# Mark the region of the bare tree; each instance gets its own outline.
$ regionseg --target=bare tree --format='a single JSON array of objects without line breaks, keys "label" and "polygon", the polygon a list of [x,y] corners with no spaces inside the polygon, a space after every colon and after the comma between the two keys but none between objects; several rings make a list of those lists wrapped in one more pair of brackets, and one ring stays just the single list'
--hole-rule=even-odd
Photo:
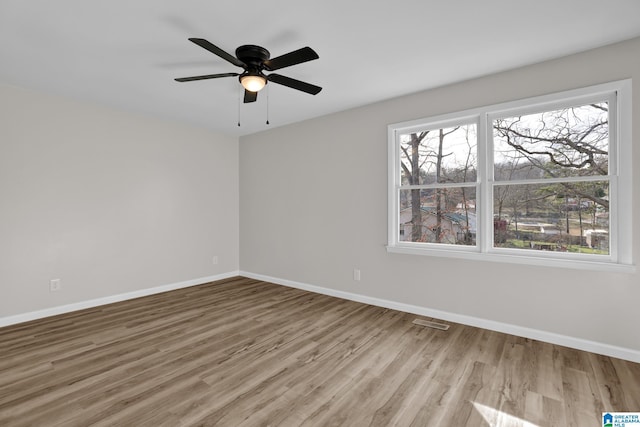
[{"label": "bare tree", "polygon": [[[443,152],[444,140],[446,136],[451,134],[460,128],[456,127],[446,133],[443,129],[439,129],[438,140],[438,148],[436,158],[436,182],[441,183],[447,181],[443,179],[442,161],[445,157],[452,154],[444,154]],[[436,242],[441,243],[443,232],[442,228],[443,210],[443,199],[445,194],[444,190],[439,188],[436,192],[436,227],[434,231]]]},{"label": "bare tree", "polygon": [[[574,107],[538,114],[499,119],[495,120],[493,125],[495,138],[511,148],[514,157],[523,160],[549,177],[608,175],[608,108],[606,103],[600,103]],[[605,198],[596,196],[593,192],[585,192],[572,183],[563,183],[562,186],[570,193],[608,208],[610,202]]]},{"label": "bare tree", "polygon": [[[424,131],[410,134],[410,141],[408,146],[400,145],[404,156],[401,165],[403,172],[403,176],[407,181],[409,185],[418,185],[421,183],[420,174],[423,165],[427,158],[426,154],[421,155],[421,144],[430,131]],[[422,224],[421,193],[421,189],[411,189],[411,201],[412,217],[411,221],[412,227],[412,232],[411,241],[416,242],[422,240]]]}]

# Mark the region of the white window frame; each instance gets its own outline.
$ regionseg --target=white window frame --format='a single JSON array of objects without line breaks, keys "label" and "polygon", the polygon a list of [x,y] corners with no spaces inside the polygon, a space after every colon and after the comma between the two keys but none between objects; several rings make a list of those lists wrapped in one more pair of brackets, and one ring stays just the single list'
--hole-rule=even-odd
[{"label": "white window frame", "polygon": [[[632,169],[631,159],[632,137],[632,124],[631,80],[627,79],[568,91],[514,101],[421,119],[388,125],[388,238],[387,251],[393,253],[435,256],[559,267],[633,273],[635,269],[632,254]],[[609,100],[609,143],[610,255],[598,255],[502,248],[496,248],[493,244],[493,139],[492,122],[494,118],[549,111],[571,105],[596,101]],[[399,241],[399,234],[400,146],[400,135],[427,129],[436,129],[458,123],[467,123],[476,121],[477,125],[478,142],[477,147],[477,168],[478,178],[476,183],[477,245],[473,246]]]}]

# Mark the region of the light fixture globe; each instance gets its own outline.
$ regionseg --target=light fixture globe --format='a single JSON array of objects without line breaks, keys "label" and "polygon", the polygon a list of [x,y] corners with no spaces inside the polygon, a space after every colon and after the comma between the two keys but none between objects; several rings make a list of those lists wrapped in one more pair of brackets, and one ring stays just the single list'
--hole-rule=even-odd
[{"label": "light fixture globe", "polygon": [[262,75],[257,73],[247,73],[240,76],[239,79],[241,84],[247,91],[252,92],[257,92],[264,88],[267,82],[266,78]]}]

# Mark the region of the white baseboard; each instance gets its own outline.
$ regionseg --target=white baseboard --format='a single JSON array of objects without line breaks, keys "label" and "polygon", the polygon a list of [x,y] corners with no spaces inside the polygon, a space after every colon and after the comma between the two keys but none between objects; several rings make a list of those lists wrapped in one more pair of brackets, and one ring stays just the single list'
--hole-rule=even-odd
[{"label": "white baseboard", "polygon": [[239,275],[239,271],[235,271],[212,276],[199,278],[181,282],[120,294],[79,302],[16,315],[0,318],[0,327],[16,324],[71,312],[127,300],[165,292],[202,284],[237,276]]},{"label": "white baseboard", "polygon": [[244,271],[239,271],[241,276],[273,283],[358,302],[452,322],[481,328],[568,347],[639,363],[640,363],[640,351],[636,350],[554,333],[480,318],[437,310],[368,296],[298,282]]},{"label": "white baseboard", "polygon": [[481,328],[541,341],[640,363],[640,351],[554,333],[500,322],[397,302],[318,286],[249,272],[243,271],[235,271],[212,276],[199,278],[177,283],[94,299],[66,305],[0,318],[0,327],[6,326],[108,304],[179,289],[234,277],[238,275],[281,285],[367,304]]}]

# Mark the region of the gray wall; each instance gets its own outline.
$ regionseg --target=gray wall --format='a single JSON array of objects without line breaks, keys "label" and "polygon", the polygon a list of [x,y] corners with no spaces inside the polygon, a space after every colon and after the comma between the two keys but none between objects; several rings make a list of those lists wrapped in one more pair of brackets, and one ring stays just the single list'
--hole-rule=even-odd
[{"label": "gray wall", "polygon": [[[8,86],[0,86],[0,318],[24,313],[213,276],[238,270],[238,140],[202,130]],[[49,293],[49,279],[62,279],[62,291]],[[213,255],[219,256],[218,266],[212,263]]]},{"label": "gray wall", "polygon": [[[634,78],[633,97],[633,165],[640,165],[638,138],[640,134],[640,38],[626,42],[555,60],[387,101],[240,138],[240,267],[242,271],[303,284],[442,311],[639,351],[640,299],[640,278],[638,274],[610,273],[386,253],[385,248],[387,233],[387,124],[399,122],[628,78]],[[640,227],[634,227],[634,265],[639,263]],[[633,188],[633,212],[640,212],[640,185]],[[354,267],[362,270],[362,281],[356,282],[352,277]],[[640,167],[633,171],[635,184],[640,180]]]}]

